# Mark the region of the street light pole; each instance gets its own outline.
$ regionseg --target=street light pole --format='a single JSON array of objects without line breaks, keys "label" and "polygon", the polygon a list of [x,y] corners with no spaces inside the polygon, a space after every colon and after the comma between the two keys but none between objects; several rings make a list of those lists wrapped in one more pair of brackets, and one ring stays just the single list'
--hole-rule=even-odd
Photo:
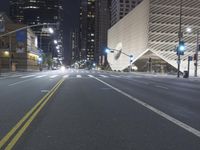
[{"label": "street light pole", "polygon": [[[180,17],[179,30],[179,44],[181,42],[183,34],[182,36],[182,0],[180,0]],[[180,69],[181,57],[180,53],[177,53],[178,57],[178,62],[177,60],[178,66],[178,70],[177,77],[180,78]]]},{"label": "street light pole", "polygon": [[129,67],[129,72],[133,71],[132,70],[132,67],[133,55],[129,55],[124,52],[121,50],[113,49],[107,48],[106,51],[106,53],[110,53],[108,52],[113,51],[114,52],[115,51],[119,52],[128,57],[129,57],[129,64],[130,62]]},{"label": "street light pole", "polygon": [[3,37],[17,32],[20,31],[30,28],[34,27],[45,26],[49,26],[53,25],[51,26],[55,25],[54,26],[59,24],[57,23],[44,23],[42,24],[32,25],[23,27],[10,32],[0,35],[0,37]]},{"label": "street light pole", "polygon": [[199,45],[199,29],[197,32],[197,46],[195,55],[196,59],[195,66],[195,77],[199,76],[198,75],[198,63],[199,57],[198,59]]}]

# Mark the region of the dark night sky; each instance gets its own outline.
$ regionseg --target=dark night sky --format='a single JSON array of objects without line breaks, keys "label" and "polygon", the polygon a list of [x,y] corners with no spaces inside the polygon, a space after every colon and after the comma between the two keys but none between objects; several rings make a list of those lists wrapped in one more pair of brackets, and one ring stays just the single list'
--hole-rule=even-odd
[{"label": "dark night sky", "polygon": [[[70,53],[69,40],[70,31],[74,28],[78,26],[79,20],[79,1],[81,0],[70,0],[72,1],[67,0],[63,0],[64,6],[64,25],[65,29],[64,37],[65,35],[64,40],[65,52],[65,56],[67,59],[67,61],[70,57]],[[4,11],[9,12],[9,0],[0,0],[0,12]]]}]

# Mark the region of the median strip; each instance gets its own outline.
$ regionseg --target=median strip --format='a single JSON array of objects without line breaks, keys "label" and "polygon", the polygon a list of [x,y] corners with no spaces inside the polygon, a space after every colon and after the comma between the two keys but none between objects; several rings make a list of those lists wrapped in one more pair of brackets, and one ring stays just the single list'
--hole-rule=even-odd
[{"label": "median strip", "polygon": [[[0,150],[3,147],[8,150],[12,149],[12,148],[16,143],[35,118],[45,105],[55,93],[57,90],[61,85],[64,81],[66,79],[61,79],[50,91],[50,92],[45,95],[28,113],[26,113],[24,117],[12,128],[0,142]],[[5,147],[6,143],[8,143],[7,146],[6,145]]]}]

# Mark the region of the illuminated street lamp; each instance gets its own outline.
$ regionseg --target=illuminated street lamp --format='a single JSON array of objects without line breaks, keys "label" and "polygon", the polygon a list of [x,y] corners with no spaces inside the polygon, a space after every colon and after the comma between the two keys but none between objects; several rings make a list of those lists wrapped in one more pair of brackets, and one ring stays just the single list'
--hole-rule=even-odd
[{"label": "illuminated street lamp", "polygon": [[192,32],[192,28],[188,27],[187,26],[186,31],[187,33],[191,33]]},{"label": "illuminated street lamp", "polygon": [[[200,44],[199,39],[199,30],[197,30],[196,33],[196,50],[194,55],[195,65],[195,70],[194,74],[196,78],[198,75],[198,61],[199,61],[198,57],[200,49],[200,45],[198,44]],[[192,28],[188,27],[187,29],[186,27],[186,31],[189,33],[193,32],[192,31]]]},{"label": "illuminated street lamp", "polygon": [[129,67],[131,73],[131,68],[133,60],[134,60],[134,56],[133,55],[129,55],[129,54],[123,52],[122,49],[120,50],[107,48],[105,49],[105,53],[110,54],[108,53],[112,53],[116,52],[114,51],[119,52],[128,57],[129,57],[130,67],[129,65],[130,69]]},{"label": "illuminated street lamp", "polygon": [[48,28],[49,32],[49,33],[53,34],[54,32],[53,28]]},{"label": "illuminated street lamp", "polygon": [[58,41],[56,40],[54,40],[54,44],[58,44]]}]

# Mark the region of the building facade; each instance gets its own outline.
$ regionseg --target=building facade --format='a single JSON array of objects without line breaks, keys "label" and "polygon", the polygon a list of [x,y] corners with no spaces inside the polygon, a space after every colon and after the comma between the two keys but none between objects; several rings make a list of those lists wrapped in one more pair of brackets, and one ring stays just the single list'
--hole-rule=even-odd
[{"label": "building facade", "polygon": [[[60,0],[25,0],[27,1],[21,0],[10,0],[10,15],[12,20],[17,23],[21,23],[29,25],[32,25],[44,23],[58,23],[61,25],[59,26],[54,26],[52,27],[56,30],[55,33],[55,38],[58,38],[59,43],[61,48],[60,52],[64,51],[63,50],[63,12],[62,1]],[[52,37],[51,36],[47,31],[46,33],[43,27],[37,27],[33,29],[38,36],[39,36],[38,40],[40,48],[44,50],[44,52],[48,52],[48,44],[50,41]]]},{"label": "building facade", "polygon": [[142,1],[143,0],[112,0],[111,5],[111,25],[113,26],[115,24],[126,15]]},{"label": "building facade", "polygon": [[[165,62],[177,70],[177,58],[176,49],[179,40],[178,35],[179,31],[180,5],[180,1],[174,0],[143,0],[143,2],[139,5],[127,15],[119,22],[110,29],[108,34],[108,47],[116,49],[121,50],[126,53],[134,56],[133,64],[137,65],[139,60],[144,56],[149,53],[154,56]],[[194,1],[183,1],[182,24],[183,39],[186,45],[186,49],[185,53],[181,58],[180,70],[183,71],[187,70],[188,62],[188,56],[194,56],[195,52],[197,49],[196,38],[196,34],[200,27],[200,17],[199,13],[200,4],[200,0]],[[121,54],[112,53],[108,55],[108,60],[110,65],[113,70],[123,70],[127,68],[130,64],[130,60],[125,56]],[[190,73],[194,75],[194,61],[192,61],[190,65]],[[186,30],[187,26],[193,28],[194,33],[187,33]],[[120,57],[116,57],[117,54]],[[142,66],[136,66],[139,68]],[[200,69],[199,65],[198,68]],[[197,73],[200,74],[200,72]]]},{"label": "building facade", "polygon": [[91,61],[95,61],[95,2],[97,1],[93,0],[83,0],[81,1],[80,12],[80,45],[81,55],[81,59],[85,59]]},{"label": "building facade", "polygon": [[31,29],[20,31],[17,32],[6,36],[2,36],[3,34],[8,33],[15,30],[26,26],[22,24],[16,24],[11,21],[5,14],[1,13],[0,14],[0,20],[4,19],[4,22],[5,30],[0,32],[0,70],[1,72],[8,71],[24,71],[39,70],[38,61],[39,56],[38,49],[37,37]]}]

